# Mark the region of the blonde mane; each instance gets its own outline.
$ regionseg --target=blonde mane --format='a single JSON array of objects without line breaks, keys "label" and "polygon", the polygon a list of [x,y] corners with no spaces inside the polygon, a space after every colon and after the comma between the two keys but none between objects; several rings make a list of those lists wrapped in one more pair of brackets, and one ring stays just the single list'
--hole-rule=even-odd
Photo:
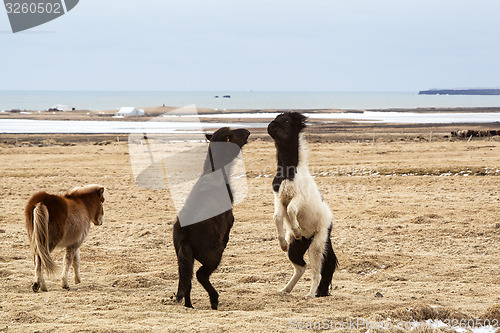
[{"label": "blonde mane", "polygon": [[65,193],[65,196],[81,196],[97,191],[101,188],[103,188],[103,186],[95,184],[90,184],[92,185],[88,185],[79,187],[75,187]]}]

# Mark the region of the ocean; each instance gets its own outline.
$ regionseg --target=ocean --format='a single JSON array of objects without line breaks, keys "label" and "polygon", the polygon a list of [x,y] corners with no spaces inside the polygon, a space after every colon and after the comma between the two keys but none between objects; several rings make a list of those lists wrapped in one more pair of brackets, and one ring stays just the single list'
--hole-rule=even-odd
[{"label": "ocean", "polygon": [[[197,108],[211,108],[219,110],[232,109],[359,109],[364,110],[398,108],[427,108],[431,107],[442,108],[465,107],[500,107],[500,96],[430,95],[418,95],[418,92],[299,92],[215,91],[195,92],[181,91],[177,92],[171,91],[0,91],[0,111],[13,109],[28,110],[46,110],[56,105],[67,105],[76,109],[93,110],[115,110],[123,106],[150,107],[165,105],[182,107],[194,104]],[[222,96],[231,96],[228,99]]]}]

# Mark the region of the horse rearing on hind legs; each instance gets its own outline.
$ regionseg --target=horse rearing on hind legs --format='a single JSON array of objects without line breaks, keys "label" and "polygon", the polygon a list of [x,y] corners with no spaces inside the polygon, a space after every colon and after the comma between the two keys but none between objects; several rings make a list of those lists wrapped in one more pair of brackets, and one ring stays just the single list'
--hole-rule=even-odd
[{"label": "horse rearing on hind legs", "polygon": [[[289,112],[278,115],[268,126],[268,133],[274,139],[277,152],[277,172],[273,182],[275,205],[274,217],[278,233],[278,238],[282,251],[288,251],[288,256],[294,267],[294,273],[291,279],[282,291],[290,293],[306,269],[306,264],[303,258],[305,252],[309,250],[310,265],[312,270],[312,283],[310,291],[306,296],[311,298],[329,295],[329,288],[333,274],[338,265],[338,260],[333,250],[330,238],[332,226],[333,215],[327,204],[323,200],[318,188],[308,169],[306,145],[303,132],[307,118],[298,112]],[[283,224],[286,228],[286,239]]]},{"label": "horse rearing on hind legs", "polygon": [[[224,250],[228,242],[230,230],[234,222],[234,218],[232,210],[233,196],[228,174],[234,161],[247,141],[250,132],[245,129],[239,129],[233,130],[226,127],[218,129],[213,135],[206,135],[210,142],[203,169],[203,174],[198,180],[191,191],[182,210],[180,211],[173,228],[173,239],[178,261],[179,281],[176,299],[179,303],[184,298],[186,307],[192,308],[191,297],[192,280],[194,260],[199,261],[202,265],[196,273],[197,278],[209,295],[212,309],[217,309],[219,295],[209,280],[210,274],[218,267]],[[213,176],[218,174],[219,178]]]},{"label": "horse rearing on hind legs", "polygon": [[68,277],[70,266],[74,267],[75,281],[76,285],[81,281],[79,269],[80,257],[80,247],[84,241],[90,228],[90,221],[97,225],[102,225],[103,217],[104,187],[97,185],[90,185],[74,188],[62,196],[58,195],[52,195],[42,191],[34,194],[28,202],[25,209],[26,227],[31,249],[34,255],[35,271],[35,281],[32,286],[33,291],[47,291],[42,269],[51,274],[56,271],[56,265],[49,253],[56,247],[65,247],[66,251],[63,263],[62,282],[61,287],[69,290]]}]

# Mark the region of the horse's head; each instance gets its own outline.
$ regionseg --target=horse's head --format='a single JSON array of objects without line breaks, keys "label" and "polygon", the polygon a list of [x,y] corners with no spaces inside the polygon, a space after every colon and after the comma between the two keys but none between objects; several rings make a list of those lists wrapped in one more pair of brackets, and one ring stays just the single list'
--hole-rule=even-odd
[{"label": "horse's head", "polygon": [[232,130],[228,127],[224,127],[219,129],[212,134],[206,134],[206,138],[210,141],[209,148],[209,153],[205,162],[204,171],[209,172],[219,169],[231,164],[238,156],[242,147],[246,144],[250,133],[247,129],[238,129]]},{"label": "horse's head", "polygon": [[102,225],[104,213],[103,206],[105,199],[104,195],[105,191],[105,187],[98,185],[88,185],[81,187],[77,187],[67,192],[65,195],[66,198],[76,200],[80,200],[85,205],[90,216],[89,217],[95,225]]},{"label": "horse's head", "polygon": [[278,145],[288,146],[292,145],[298,141],[299,134],[301,133],[306,126],[307,117],[297,112],[286,112],[277,116],[267,127],[268,133],[274,140]]},{"label": "horse's head", "polygon": [[104,195],[105,189],[104,187],[99,187],[96,192],[97,192],[98,198],[98,209],[96,210],[96,214],[94,219],[93,221],[95,225],[102,225],[103,223],[103,218],[104,214],[103,205],[105,199]]},{"label": "horse's head", "polygon": [[216,131],[212,134],[206,134],[206,138],[211,142],[229,142],[233,143],[237,145],[241,148],[245,145],[250,134],[249,130],[243,129],[238,129],[232,130],[227,127],[222,127]]}]

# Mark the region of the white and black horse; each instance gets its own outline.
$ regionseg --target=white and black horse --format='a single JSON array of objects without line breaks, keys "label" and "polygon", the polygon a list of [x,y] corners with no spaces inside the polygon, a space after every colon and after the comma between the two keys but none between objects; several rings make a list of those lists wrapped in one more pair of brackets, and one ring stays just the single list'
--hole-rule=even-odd
[{"label": "white and black horse", "polygon": [[[232,130],[225,127],[219,129],[212,135],[206,135],[210,143],[204,166],[204,172],[193,188],[183,208],[179,213],[173,228],[173,239],[178,261],[179,281],[176,299],[179,303],[184,298],[186,307],[193,307],[190,295],[191,291],[194,260],[198,260],[202,265],[196,273],[197,278],[209,295],[212,309],[217,309],[219,295],[209,280],[210,274],[218,267],[224,250],[228,242],[230,230],[233,225],[234,219],[232,210],[233,196],[227,174],[231,166],[241,149],[247,142],[250,132],[245,129]],[[217,182],[214,177],[209,177],[216,172],[223,173],[225,181]],[[198,216],[206,216],[206,211],[217,212],[215,216],[195,221]],[[225,195],[226,202],[222,204],[222,196],[216,193]],[[189,221],[187,225],[182,221]]]},{"label": "white and black horse", "polygon": [[274,139],[277,152],[277,172],[273,182],[275,205],[274,219],[278,233],[278,238],[282,251],[288,251],[288,256],[294,267],[294,275],[282,291],[290,293],[306,269],[306,263],[303,258],[305,252],[309,250],[310,265],[312,270],[312,283],[310,291],[306,296],[311,298],[329,295],[329,288],[333,274],[338,265],[338,260],[333,250],[330,238],[332,226],[333,215],[327,204],[323,200],[318,188],[308,169],[306,143],[303,132],[307,118],[298,112],[287,112],[277,116],[268,126],[268,133]]}]

